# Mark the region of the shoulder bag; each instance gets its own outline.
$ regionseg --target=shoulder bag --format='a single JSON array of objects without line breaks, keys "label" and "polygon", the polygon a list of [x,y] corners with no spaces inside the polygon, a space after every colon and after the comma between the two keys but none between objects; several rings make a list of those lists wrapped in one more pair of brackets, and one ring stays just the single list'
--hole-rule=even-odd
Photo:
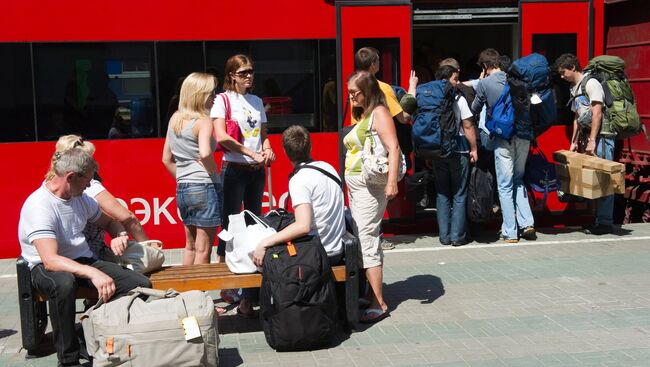
[{"label": "shoulder bag", "polygon": [[[226,109],[225,117],[226,129],[227,134],[235,140],[241,144],[243,140],[241,130],[239,124],[236,120],[232,119],[231,108],[229,98],[225,92],[219,94],[224,102],[224,105]],[[228,149],[224,147],[217,143],[216,151],[228,151]]]},{"label": "shoulder bag", "polygon": [[[388,154],[378,136],[377,132],[372,130],[374,115],[374,111],[370,117],[364,145],[364,149],[362,153],[362,175],[367,183],[386,185],[388,181]],[[400,152],[400,163],[397,180],[399,181],[403,178],[406,171],[406,164],[404,155]]]},{"label": "shoulder bag", "polygon": [[157,240],[149,240],[140,242],[132,241],[128,241],[128,246],[123,255],[119,256],[119,262],[125,267],[139,273],[146,274],[161,268],[165,259],[162,242]]}]

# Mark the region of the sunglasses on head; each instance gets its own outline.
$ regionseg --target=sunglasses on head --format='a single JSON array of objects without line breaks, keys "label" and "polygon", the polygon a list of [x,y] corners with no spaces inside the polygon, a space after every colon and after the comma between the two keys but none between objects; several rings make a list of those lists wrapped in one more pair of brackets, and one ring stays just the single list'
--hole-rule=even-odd
[{"label": "sunglasses on head", "polygon": [[80,138],[73,144],[73,148],[79,147],[84,145],[84,140],[83,138]]},{"label": "sunglasses on head", "polygon": [[248,69],[235,72],[236,75],[240,77],[245,77],[250,75],[250,76],[254,75],[255,72],[254,69],[250,68],[252,69]]}]

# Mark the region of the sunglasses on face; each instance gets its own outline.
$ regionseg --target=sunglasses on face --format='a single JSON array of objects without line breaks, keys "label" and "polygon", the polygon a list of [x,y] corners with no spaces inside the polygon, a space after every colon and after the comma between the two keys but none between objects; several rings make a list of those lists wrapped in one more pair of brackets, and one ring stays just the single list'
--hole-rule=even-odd
[{"label": "sunglasses on face", "polygon": [[362,92],[359,90],[348,90],[348,95],[349,93],[350,98],[355,98]]},{"label": "sunglasses on face", "polygon": [[254,69],[250,68],[252,69],[248,69],[235,72],[235,76],[236,75],[239,77],[253,76],[255,72]]}]

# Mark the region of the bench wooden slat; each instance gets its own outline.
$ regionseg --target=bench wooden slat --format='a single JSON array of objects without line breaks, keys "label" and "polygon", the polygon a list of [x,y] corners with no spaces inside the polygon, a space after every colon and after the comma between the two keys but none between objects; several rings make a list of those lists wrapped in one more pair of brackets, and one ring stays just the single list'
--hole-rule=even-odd
[{"label": "bench wooden slat", "polygon": [[[237,274],[231,273],[223,263],[201,265],[166,267],[150,275],[150,279],[152,283],[152,288],[156,289],[165,290],[172,288],[180,292],[192,290],[199,290],[206,291],[219,289],[242,288],[252,288],[261,286],[262,278],[262,274],[258,273],[250,274]],[[345,282],[346,278],[346,270],[344,265],[331,267],[336,282]],[[77,298],[96,298],[97,294],[95,289],[80,287],[77,292]],[[37,301],[45,301],[48,299],[43,295],[39,293],[35,297]],[[182,277],[177,271],[182,270]],[[194,272],[188,271],[196,267]]]}]

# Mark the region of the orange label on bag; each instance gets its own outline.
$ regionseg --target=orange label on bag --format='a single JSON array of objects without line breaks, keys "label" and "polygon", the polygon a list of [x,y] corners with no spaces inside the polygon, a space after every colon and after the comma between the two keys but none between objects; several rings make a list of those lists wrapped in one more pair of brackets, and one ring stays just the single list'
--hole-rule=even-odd
[{"label": "orange label on bag", "polygon": [[292,242],[288,242],[287,245],[287,249],[290,256],[292,257],[297,255],[297,252],[293,243]]},{"label": "orange label on bag", "polygon": [[113,337],[109,337],[106,341],[106,349],[108,354],[113,354],[114,350],[114,339]]}]

